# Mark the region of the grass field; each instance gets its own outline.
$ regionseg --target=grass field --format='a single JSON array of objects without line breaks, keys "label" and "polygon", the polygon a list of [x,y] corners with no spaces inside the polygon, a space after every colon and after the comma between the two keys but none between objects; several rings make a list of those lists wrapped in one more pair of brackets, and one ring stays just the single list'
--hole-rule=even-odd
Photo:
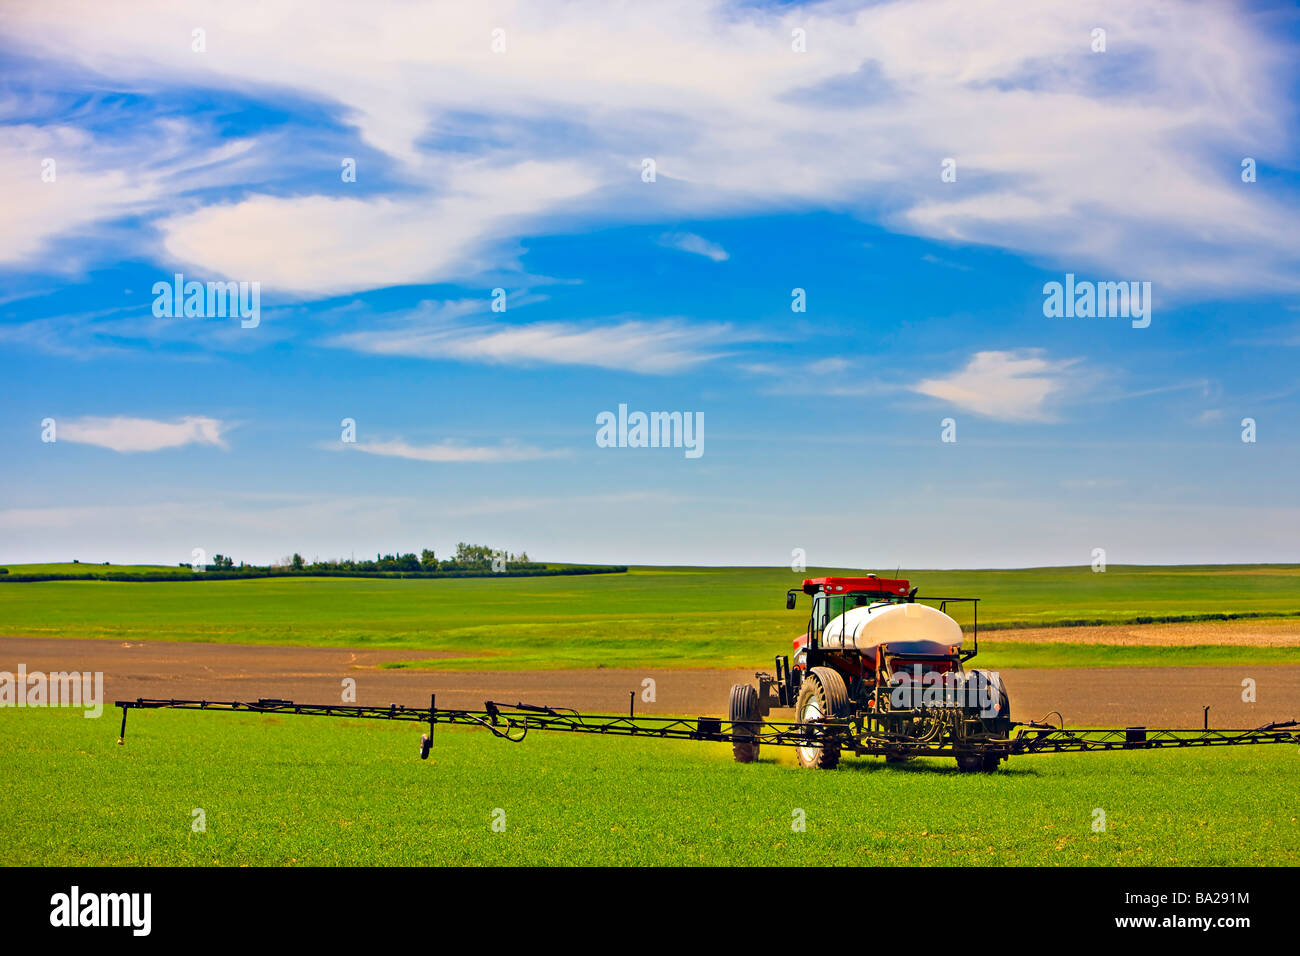
[{"label": "grass field", "polygon": [[[439,728],[430,762],[416,759],[419,725],[237,714],[133,713],[126,747],[116,747],[117,713],[87,721],[78,711],[0,708],[0,756],[7,780],[0,818],[0,864],[220,865],[405,864],[869,864],[1300,865],[1300,828],[1293,793],[1300,753],[1292,746],[1018,758],[994,775],[961,775],[951,760],[922,760],[899,768],[851,758],[835,774],[798,770],[790,752],[769,749],[755,766],[733,764],[728,745],[535,734],[516,746],[472,730]],[[627,574],[582,578],[435,580],[312,579],[141,583],[61,582],[0,585],[0,634],[396,648],[417,667],[428,650],[452,651],[439,667],[751,666],[769,659],[806,621],[808,599],[786,612],[782,593],[802,576],[778,569],[634,568]],[[1017,626],[1232,614],[1290,616],[1300,610],[1300,567],[1112,568],[1102,575],[1085,568],[905,573],[930,594],[981,597],[981,630],[990,623],[980,660],[992,668],[1300,662],[1300,649],[1285,647],[1161,647],[1017,642]],[[195,808],[205,812],[206,833],[190,829]],[[1106,831],[1092,831],[1097,808],[1105,812]],[[504,811],[505,832],[491,829],[496,810]],[[803,833],[791,829],[798,810],[807,822]]]},{"label": "grass field", "polygon": [[[436,660],[436,667],[518,669],[609,666],[744,667],[767,659],[807,622],[808,599],[793,612],[784,609],[783,593],[804,577],[782,568],[634,568],[627,573],[574,578],[436,580],[304,579],[140,583],[83,581],[0,584],[0,634],[89,638],[397,648],[414,650],[409,662],[419,667],[421,650],[450,651],[457,656]],[[1068,666],[1087,661],[1123,665],[1187,663],[1188,650],[1019,645],[1011,628],[1069,623],[1116,623],[1165,618],[1191,620],[1214,615],[1295,615],[1300,612],[1300,566],[1112,567],[1095,574],[1088,567],[981,571],[901,571],[927,594],[981,597],[980,620],[988,666]],[[1300,663],[1300,648],[1238,648],[1230,653],[1233,663]],[[1195,659],[1206,664],[1229,652],[1208,650]],[[951,613],[967,624],[969,610],[956,604]]]},{"label": "grass field", "polygon": [[[0,865],[666,864],[889,865],[893,864],[1300,865],[1300,825],[1294,800],[1297,748],[1281,746],[1195,751],[1044,756],[1014,759],[994,775],[961,775],[947,759],[886,768],[881,761],[848,759],[837,773],[805,771],[766,757],[754,766],[733,764],[727,745],[535,735],[515,746],[470,729],[439,729],[429,763],[416,758],[419,725],[246,715],[157,712],[132,714],[127,747],[117,747],[114,711],[95,721],[68,710],[4,710],[0,712],[0,759],[6,771],[6,799],[0,813]],[[192,810],[205,811],[206,833],[192,832]],[[1105,811],[1106,832],[1093,833],[1094,810]],[[505,832],[490,828],[496,809],[504,810]],[[806,814],[806,831],[792,831],[796,809]]]},{"label": "grass field", "polygon": [[192,574],[192,568],[175,565],[116,565],[100,563],[96,564],[62,562],[56,563],[17,564],[0,565],[12,575],[77,575],[92,574],[145,575],[172,574],[179,576]]}]

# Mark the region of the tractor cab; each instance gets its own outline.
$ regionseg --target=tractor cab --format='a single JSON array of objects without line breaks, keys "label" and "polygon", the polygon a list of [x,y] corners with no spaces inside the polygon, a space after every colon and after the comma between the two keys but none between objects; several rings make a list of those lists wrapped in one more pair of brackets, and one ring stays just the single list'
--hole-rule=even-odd
[{"label": "tractor cab", "polygon": [[[829,622],[852,609],[884,604],[905,602],[909,600],[908,581],[903,579],[881,579],[872,574],[863,578],[829,577],[804,580],[802,591],[813,596],[813,601],[806,639],[819,641]],[[794,608],[796,590],[791,589],[787,596],[787,608]]]},{"label": "tractor cab", "polygon": [[[914,599],[914,591],[909,592],[909,582],[904,579],[883,579],[873,575],[862,577],[824,577],[804,580],[801,591],[814,597],[806,633],[793,642],[796,660],[804,649],[820,646],[827,626],[849,611],[908,602]],[[795,608],[797,589],[791,589],[787,594],[787,609]]]}]

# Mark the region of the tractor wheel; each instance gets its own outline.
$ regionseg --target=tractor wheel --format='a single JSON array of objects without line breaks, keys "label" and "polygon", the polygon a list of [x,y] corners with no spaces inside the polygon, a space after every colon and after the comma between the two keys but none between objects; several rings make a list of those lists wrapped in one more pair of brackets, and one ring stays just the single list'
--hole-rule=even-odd
[{"label": "tractor wheel", "polygon": [[[796,706],[796,721],[801,724],[820,719],[840,720],[848,718],[849,704],[847,689],[842,676],[832,668],[814,667],[806,676],[802,683]],[[799,764],[804,767],[822,769],[834,769],[839,762],[840,750],[838,743],[824,743],[819,746],[801,746],[796,748]]]},{"label": "tractor wheel", "polygon": [[759,741],[756,736],[760,731],[762,722],[759,713],[759,704],[757,692],[752,684],[736,684],[731,689],[729,703],[729,719],[732,725],[733,739],[733,755],[736,762],[749,763],[757,759],[759,752]]},{"label": "tractor wheel", "polygon": [[981,713],[981,719],[986,733],[992,736],[1004,738],[1011,733],[1011,713],[1009,695],[999,676],[982,670],[972,670],[970,673],[972,681],[979,685],[982,699],[986,693],[993,703],[992,713]]},{"label": "tractor wheel", "polygon": [[[983,683],[985,687],[981,689],[981,699],[987,694],[992,703],[991,713],[981,713],[981,719],[985,733],[992,737],[1005,739],[1010,735],[1012,727],[1009,695],[999,675],[975,669],[971,674],[974,679]],[[970,772],[995,772],[1005,756],[1001,754],[989,754],[971,758]]]}]

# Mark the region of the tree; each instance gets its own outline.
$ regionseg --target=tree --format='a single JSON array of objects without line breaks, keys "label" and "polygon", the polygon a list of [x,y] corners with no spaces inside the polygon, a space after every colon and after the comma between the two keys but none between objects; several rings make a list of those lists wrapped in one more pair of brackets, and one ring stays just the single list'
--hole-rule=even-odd
[{"label": "tree", "polygon": [[421,551],[420,564],[423,569],[431,571],[436,569],[438,564],[434,550],[426,548]]},{"label": "tree", "polygon": [[304,560],[300,554],[295,552],[292,557],[292,568],[295,570],[302,570],[304,567]]},{"label": "tree", "polygon": [[471,567],[478,566],[490,566],[494,550],[486,546],[469,544],[461,541],[457,546],[455,558],[455,563]]}]

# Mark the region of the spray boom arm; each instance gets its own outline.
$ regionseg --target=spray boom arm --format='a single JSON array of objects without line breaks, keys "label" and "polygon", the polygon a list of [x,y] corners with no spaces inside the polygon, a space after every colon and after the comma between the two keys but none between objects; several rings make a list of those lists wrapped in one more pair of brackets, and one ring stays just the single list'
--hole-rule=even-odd
[{"label": "spray boom arm", "polygon": [[123,711],[119,745],[125,742],[126,719],[130,710],[172,709],[407,721],[428,724],[428,733],[421,740],[420,758],[427,758],[436,724],[477,726],[511,742],[521,742],[530,730],[605,735],[726,742],[758,740],[767,745],[794,747],[821,746],[835,739],[844,749],[863,755],[896,754],[902,747],[915,756],[938,756],[965,753],[1012,755],[1244,745],[1275,743],[1300,745],[1300,720],[1276,722],[1252,729],[1067,728],[1040,723],[1013,723],[1006,738],[967,741],[900,739],[895,735],[880,733],[861,718],[794,723],[764,721],[759,730],[716,717],[678,717],[587,715],[568,710],[519,703],[511,705],[487,701],[482,711],[437,708],[434,694],[427,709],[391,704],[387,707],[301,704],[279,698],[262,698],[254,702],[140,698],[114,702]]}]

